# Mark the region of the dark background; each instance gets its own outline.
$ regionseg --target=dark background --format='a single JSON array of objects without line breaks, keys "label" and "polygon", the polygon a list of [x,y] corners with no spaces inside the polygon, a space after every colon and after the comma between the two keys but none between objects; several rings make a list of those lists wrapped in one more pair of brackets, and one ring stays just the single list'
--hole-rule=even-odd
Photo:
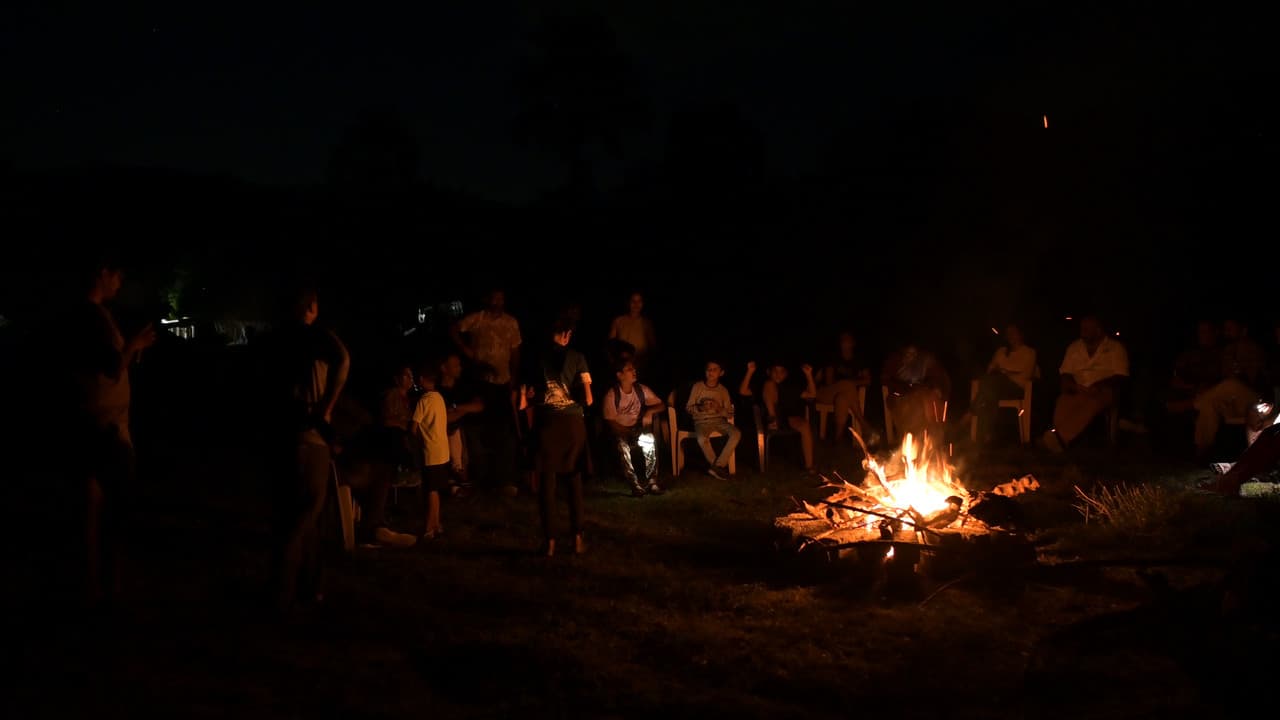
[{"label": "dark background", "polygon": [[586,3],[486,3],[402,9],[136,4],[127,9],[47,3],[19,5],[5,31],[8,101],[2,158],[5,255],[0,307],[11,335],[55,319],[68,261],[84,246],[115,244],[131,258],[122,312],[135,322],[171,310],[195,317],[264,318],[272,292],[299,273],[320,279],[324,315],[359,351],[397,338],[418,305],[460,299],[472,310],[485,283],[501,282],[530,339],[565,302],[583,304],[581,343],[595,344],[632,287],[645,290],[664,346],[680,348],[678,374],[694,372],[707,354],[724,355],[734,369],[748,358],[817,362],[840,326],[854,327],[875,359],[908,338],[937,350],[958,377],[986,361],[995,339],[989,328],[1019,318],[1050,369],[1075,330],[1064,318],[1095,309],[1130,347],[1136,373],[1160,377],[1201,316],[1245,315],[1263,337],[1273,323],[1275,98],[1267,18],[1190,3],[996,3],[978,7],[684,2],[598,6]]}]

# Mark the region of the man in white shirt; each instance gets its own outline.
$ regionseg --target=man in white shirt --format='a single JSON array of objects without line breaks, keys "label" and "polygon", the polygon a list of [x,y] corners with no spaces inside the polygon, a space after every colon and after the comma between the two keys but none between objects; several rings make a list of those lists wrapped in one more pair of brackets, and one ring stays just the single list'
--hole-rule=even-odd
[{"label": "man in white shirt", "polygon": [[1080,338],[1069,345],[1059,370],[1061,381],[1061,392],[1055,405],[1053,425],[1042,438],[1044,446],[1060,453],[1087,427],[1097,415],[1115,404],[1116,383],[1129,376],[1129,362],[1126,349],[1119,341],[1105,335],[1097,316],[1084,316],[1080,322]]},{"label": "man in white shirt", "polygon": [[[485,298],[486,308],[464,316],[451,330],[452,338],[460,350],[470,359],[492,370],[492,383],[509,386],[520,365],[519,351],[522,341],[518,321],[511,315],[505,312],[505,292],[494,288]],[[463,333],[469,335],[469,342],[464,342]]]}]

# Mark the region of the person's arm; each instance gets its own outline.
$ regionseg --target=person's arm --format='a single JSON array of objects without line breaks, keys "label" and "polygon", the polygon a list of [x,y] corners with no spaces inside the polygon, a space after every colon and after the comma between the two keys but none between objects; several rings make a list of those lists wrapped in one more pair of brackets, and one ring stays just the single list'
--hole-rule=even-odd
[{"label": "person's arm", "polygon": [[467,402],[459,404],[455,407],[447,410],[447,423],[454,424],[467,415],[483,412],[485,406],[483,400],[477,396]]},{"label": "person's arm", "polygon": [[746,371],[740,383],[739,390],[740,396],[749,397],[753,395],[751,388],[751,381],[756,370],[756,363],[753,361],[748,361]]},{"label": "person's arm", "polygon": [[694,417],[698,417],[694,414],[698,411],[701,402],[702,390],[702,383],[698,382],[693,385],[686,403],[685,411]]},{"label": "person's arm", "polygon": [[822,369],[823,382],[824,386],[829,386],[835,383],[835,368],[833,364],[829,364]]},{"label": "person's arm", "polygon": [[766,412],[766,422],[769,429],[777,429],[779,425],[779,420],[777,416],[778,386],[772,379],[767,379],[763,385],[762,390],[762,396],[763,402]]},{"label": "person's arm", "polygon": [[608,335],[608,339],[617,339],[619,336],[619,324],[620,316],[614,318],[611,323],[610,329]]},{"label": "person's arm", "polygon": [[449,332],[451,339],[459,350],[468,358],[474,360],[475,358],[475,352],[463,338],[461,333],[470,331],[473,323],[474,314],[465,316],[458,321],[450,325]]},{"label": "person's arm", "polygon": [[325,393],[319,404],[322,411],[322,419],[330,423],[333,409],[347,380],[350,367],[350,358],[346,347],[338,337],[332,333],[328,333],[333,345],[333,351],[334,355],[329,365],[329,372],[326,384]]},{"label": "person's arm", "polygon": [[902,361],[902,356],[900,352],[895,352],[887,359],[882,367],[881,376],[881,382],[883,386],[889,388],[890,392],[894,394],[901,394],[909,387],[908,384],[898,378],[897,373]]},{"label": "person's arm", "polygon": [[1082,368],[1073,350],[1080,341],[1074,341],[1065,351],[1063,360],[1059,368],[1060,380],[1060,391],[1064,394],[1074,394],[1080,390],[1080,386],[1074,375]]},{"label": "person's arm", "polygon": [[518,375],[521,364],[521,355],[520,351],[522,344],[522,338],[520,332],[518,322],[513,321],[513,331],[514,335],[513,344],[509,359],[509,376],[513,385],[515,383],[515,379]]},{"label": "person's arm", "polygon": [[1004,371],[999,362],[1002,354],[1006,352],[1005,348],[999,348],[994,353],[988,365],[987,370],[988,373],[999,371],[1004,373]]},{"label": "person's arm", "polygon": [[808,364],[804,364],[801,369],[806,381],[806,388],[801,394],[801,398],[808,400],[816,398],[817,394],[815,379],[814,379],[812,366]]},{"label": "person's arm", "polygon": [[578,374],[584,389],[584,402],[585,406],[589,407],[593,405],[592,383],[588,367],[585,358],[579,354],[579,370]]},{"label": "person's arm", "polygon": [[651,421],[653,417],[666,410],[666,403],[651,390],[644,386],[638,386],[642,388],[645,400],[641,420],[641,424],[643,425]]}]

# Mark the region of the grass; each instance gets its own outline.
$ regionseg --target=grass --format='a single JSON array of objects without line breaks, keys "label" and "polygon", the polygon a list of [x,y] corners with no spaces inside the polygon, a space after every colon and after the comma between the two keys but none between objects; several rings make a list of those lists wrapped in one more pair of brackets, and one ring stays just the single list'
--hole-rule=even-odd
[{"label": "grass", "polygon": [[[258,491],[264,481],[235,458],[208,458],[158,471],[150,486],[145,541],[135,548],[131,606],[98,655],[83,655],[83,638],[56,623],[27,654],[32,679],[12,698],[25,716],[145,713],[199,717],[288,717],[337,714],[347,717],[598,717],[705,716],[826,718],[882,711],[901,717],[1103,717],[1118,707],[1136,712],[1148,709],[1131,688],[1175,685],[1190,689],[1161,698],[1166,711],[1212,715],[1214,698],[1178,652],[1131,634],[1062,638],[1067,631],[1119,613],[1141,613],[1149,600],[1140,584],[1050,579],[958,582],[923,604],[918,601],[939,586],[929,581],[915,595],[897,596],[842,564],[777,548],[772,519],[791,510],[790,495],[812,500],[823,494],[781,460],[765,475],[745,473],[727,483],[688,470],[666,496],[632,500],[617,481],[589,486],[589,554],[535,559],[537,511],[530,497],[477,497],[445,503],[446,538],[409,551],[360,550],[331,564],[326,606],[282,624],[261,618],[253,603],[265,573],[266,511]],[[1141,465],[1084,457],[1073,465],[1016,450],[970,465],[969,482],[988,485],[1034,471],[1043,487],[1029,503],[1038,518],[1083,528],[1071,507],[1071,485],[1142,471]],[[1146,527],[1164,512],[1164,495],[1130,486],[1093,495],[1123,527]],[[1087,694],[1067,692],[1080,667],[1094,668]],[[86,681],[73,672],[94,666]],[[49,684],[75,690],[51,694]]]}]

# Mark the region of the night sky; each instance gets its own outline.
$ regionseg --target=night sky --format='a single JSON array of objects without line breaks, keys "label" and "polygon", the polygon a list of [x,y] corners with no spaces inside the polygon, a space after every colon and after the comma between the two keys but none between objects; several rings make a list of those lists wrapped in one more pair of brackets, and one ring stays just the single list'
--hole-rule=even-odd
[{"label": "night sky", "polygon": [[[1075,3],[1009,3],[976,8],[916,7],[895,10],[841,3],[767,3],[645,2],[606,11],[620,51],[635,67],[638,86],[650,105],[653,122],[629,135],[622,157],[601,157],[598,173],[602,185],[660,163],[667,121],[682,107],[715,100],[732,103],[764,138],[772,164],[791,177],[814,174],[850,127],[868,127],[890,110],[898,131],[924,133],[946,147],[986,145],[993,152],[991,135],[1039,125],[1047,113],[1054,131],[1082,135],[1113,161],[1221,163],[1224,155],[1275,150],[1265,134],[1269,96],[1262,83],[1275,61],[1265,54],[1264,23],[1183,3],[1159,3],[1092,10]],[[306,184],[322,180],[330,152],[345,127],[371,108],[397,110],[421,146],[424,174],[434,182],[505,202],[526,203],[561,182],[564,169],[548,149],[518,142],[513,131],[521,107],[514,77],[537,49],[535,32],[552,3],[435,3],[393,10],[350,5],[335,10],[234,4],[139,3],[124,11],[100,4],[24,3],[8,24],[10,152],[18,167],[47,168],[99,163],[172,168],[233,175],[264,183]],[[1187,157],[1185,145],[1195,142],[1206,157]]]},{"label": "night sky", "polygon": [[[133,4],[129,9],[26,2],[3,28],[8,70],[5,164],[56,178],[77,168],[144,168],[237,179],[264,188],[322,188],[349,129],[370,117],[391,118],[409,136],[419,181],[494,208],[539,208],[573,177],[562,147],[525,129],[532,98],[544,98],[527,74],[553,57],[547,31],[576,16],[592,20],[569,39],[594,48],[584,61],[560,66],[592,90],[578,98],[587,114],[625,100],[615,147],[594,137],[582,146],[598,194],[627,209],[576,231],[572,255],[603,266],[614,239],[669,270],[641,284],[689,302],[716,302],[722,289],[664,264],[692,251],[715,259],[737,283],[785,318],[828,303],[864,323],[910,308],[921,326],[952,323],[941,308],[972,313],[958,332],[987,328],[1010,305],[1049,318],[1108,301],[1127,328],[1151,324],[1176,302],[1189,316],[1163,319],[1178,334],[1194,314],[1211,314],[1270,295],[1267,284],[1240,280],[1241,269],[1274,263],[1275,74],[1267,18],[1187,3],[1001,3],[978,7],[788,3],[648,2],[638,3],[450,3],[390,9],[172,3]],[[289,259],[294,236],[329,241],[340,268],[355,258],[416,273],[395,248],[428,237],[449,238],[436,253],[543,235],[544,227],[481,228],[447,236],[378,211],[343,223],[295,209],[274,227],[223,209],[221,196],[174,182],[163,199],[140,191],[91,227],[141,226],[152,209],[170,214],[140,232],[174,248],[205,247],[204,261],[220,261],[235,283],[273,242]],[[529,250],[511,267],[558,267],[565,261]],[[587,272],[580,282],[613,299],[617,290],[606,277]],[[790,213],[769,226],[752,215],[775,200]],[[666,227],[636,225],[673,197]],[[741,177],[769,178],[764,196],[745,195]],[[47,213],[63,216],[61,191],[44,186]],[[168,271],[172,254],[145,252]],[[38,232],[49,224],[36,212],[26,226]],[[612,62],[624,72],[598,72]]]}]

